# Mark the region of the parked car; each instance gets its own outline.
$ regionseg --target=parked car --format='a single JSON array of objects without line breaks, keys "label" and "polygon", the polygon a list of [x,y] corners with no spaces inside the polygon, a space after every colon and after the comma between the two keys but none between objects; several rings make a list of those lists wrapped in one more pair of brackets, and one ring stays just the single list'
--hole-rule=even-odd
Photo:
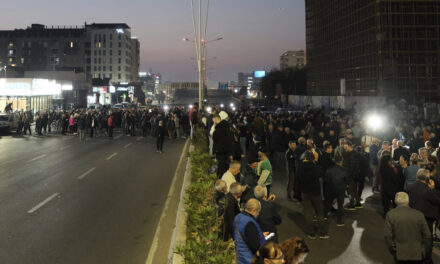
[{"label": "parked car", "polygon": [[15,113],[12,113],[8,114],[0,114],[0,130],[5,132],[16,131],[18,128],[19,115]]}]

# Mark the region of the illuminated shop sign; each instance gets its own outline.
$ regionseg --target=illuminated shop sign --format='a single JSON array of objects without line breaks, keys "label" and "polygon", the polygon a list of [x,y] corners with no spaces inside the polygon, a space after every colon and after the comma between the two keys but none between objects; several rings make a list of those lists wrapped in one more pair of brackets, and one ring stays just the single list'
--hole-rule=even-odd
[{"label": "illuminated shop sign", "polygon": [[5,96],[35,96],[52,95],[56,95],[61,94],[61,90],[71,90],[73,89],[71,84],[64,84],[58,83],[54,80],[42,79],[18,78],[10,78],[8,79],[0,79],[0,95]]}]

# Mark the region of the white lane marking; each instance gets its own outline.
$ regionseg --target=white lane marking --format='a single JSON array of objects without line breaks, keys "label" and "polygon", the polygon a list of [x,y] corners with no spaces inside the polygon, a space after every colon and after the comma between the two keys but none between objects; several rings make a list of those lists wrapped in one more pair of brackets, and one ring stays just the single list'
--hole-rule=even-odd
[{"label": "white lane marking", "polygon": [[123,135],[121,134],[115,137],[114,138],[114,139],[118,139]]},{"label": "white lane marking", "polygon": [[35,158],[28,161],[29,162],[31,162],[45,157],[46,156],[48,155],[44,154],[42,155],[41,155],[37,157],[35,157]]},{"label": "white lane marking", "polygon": [[116,152],[114,153],[108,157],[107,156],[106,160],[110,160],[111,159],[119,153]]},{"label": "white lane marking", "polygon": [[96,167],[94,167],[90,169],[81,175],[76,179],[80,180],[83,179],[85,177],[96,169]]},{"label": "white lane marking", "polygon": [[143,139],[143,137],[139,137],[135,140],[138,141],[139,141]]},{"label": "white lane marking", "polygon": [[127,148],[131,145],[133,144],[131,143],[130,143],[126,145],[122,148]]},{"label": "white lane marking", "polygon": [[59,193],[55,193],[53,194],[37,205],[28,211],[27,213],[31,214],[32,213],[33,213],[46,204],[57,196],[59,195]]},{"label": "white lane marking", "polygon": [[65,146],[60,148],[60,150],[64,150],[70,147],[71,147],[71,145],[67,145]]},{"label": "white lane marking", "polygon": [[176,169],[167,198],[158,223],[154,237],[152,241],[152,244],[149,250],[147,259],[145,263],[148,264],[153,264],[153,261],[158,247],[160,231],[161,229],[161,222],[165,219],[167,210],[170,205],[170,199],[176,187],[177,177],[178,171],[180,167],[186,153],[186,149],[189,142],[189,140],[187,140],[183,149],[178,163]]}]

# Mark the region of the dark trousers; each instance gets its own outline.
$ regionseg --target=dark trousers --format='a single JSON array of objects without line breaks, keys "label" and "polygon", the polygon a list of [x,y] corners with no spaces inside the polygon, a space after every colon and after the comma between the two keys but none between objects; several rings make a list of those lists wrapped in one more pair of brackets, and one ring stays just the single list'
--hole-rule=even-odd
[{"label": "dark trousers", "polygon": [[292,193],[294,193],[294,189],[295,173],[294,169],[290,169],[292,170],[288,170],[287,175],[287,195],[288,197],[292,197]]},{"label": "dark trousers", "polygon": [[384,210],[384,217],[386,214],[391,208],[392,206],[394,209],[394,201],[395,195],[391,195],[387,193],[382,190],[381,195],[383,208]]},{"label": "dark trousers", "polygon": [[[294,180],[294,198],[298,200],[298,201],[302,201],[302,198],[300,186],[299,180],[298,178],[300,177],[295,177]],[[298,173],[298,170],[296,170],[296,175],[300,175]]]},{"label": "dark trousers", "polygon": [[225,172],[229,169],[229,155],[227,154],[221,154],[217,153],[216,156],[217,162],[218,160],[217,169],[217,174],[218,178],[221,178]]},{"label": "dark trousers", "polygon": [[109,126],[111,127],[108,127],[108,136],[111,137],[113,136],[113,126]]},{"label": "dark trousers", "polygon": [[423,264],[423,261],[400,261],[396,259],[395,260],[395,264]]},{"label": "dark trousers", "polygon": [[362,177],[360,178],[350,178],[349,189],[350,199],[350,203],[351,201],[352,205],[360,204],[361,202],[361,196],[363,191],[364,185],[364,178]]},{"label": "dark trousers", "polygon": [[425,264],[429,264],[433,263],[432,257],[433,243],[433,238],[434,224],[436,220],[437,219],[431,218],[425,218],[427,224],[431,234],[431,242],[426,253],[423,263]]},{"label": "dark trousers", "polygon": [[[306,225],[306,233],[310,235],[316,235],[317,232],[319,236],[320,235],[326,235],[328,232],[328,227],[327,222],[324,218],[324,206],[322,202],[322,198],[321,195],[311,195],[303,194],[303,198],[304,214]],[[313,218],[316,214],[318,221],[313,223]]]},{"label": "dark trousers", "polygon": [[162,151],[163,149],[164,137],[157,137],[157,143],[156,141],[157,146],[157,150],[159,151]]},{"label": "dark trousers", "polygon": [[325,198],[325,212],[328,213],[331,211],[333,202],[336,198],[337,200],[337,202],[338,208],[336,212],[337,219],[337,223],[342,223],[342,219],[344,208],[343,210],[344,198],[344,193],[334,193],[328,192]]}]

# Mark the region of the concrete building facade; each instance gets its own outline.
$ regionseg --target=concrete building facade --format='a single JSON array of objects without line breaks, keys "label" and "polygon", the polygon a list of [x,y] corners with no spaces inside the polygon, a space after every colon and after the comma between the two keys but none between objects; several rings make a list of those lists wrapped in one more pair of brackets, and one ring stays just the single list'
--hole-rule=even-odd
[{"label": "concrete building facade", "polygon": [[298,68],[300,69],[305,67],[306,63],[305,53],[303,49],[298,51],[287,51],[283,53],[280,57],[280,68],[281,70],[285,70],[289,68]]}]

